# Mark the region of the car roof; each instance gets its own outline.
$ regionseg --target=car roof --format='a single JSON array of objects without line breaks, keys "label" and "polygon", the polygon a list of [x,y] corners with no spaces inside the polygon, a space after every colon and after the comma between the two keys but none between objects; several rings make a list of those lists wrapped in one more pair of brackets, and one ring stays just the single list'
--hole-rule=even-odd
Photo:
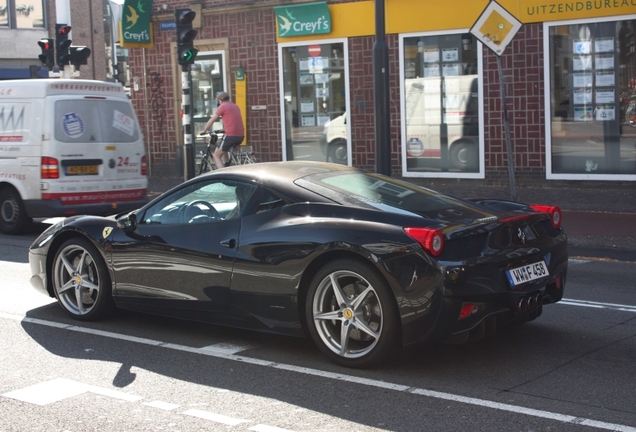
[{"label": "car roof", "polygon": [[282,162],[267,162],[228,167],[223,170],[223,172],[235,174],[261,180],[267,182],[268,177],[272,180],[276,178],[283,181],[288,181],[292,182],[300,178],[313,174],[330,172],[335,171],[345,171],[356,172],[360,170],[343,165],[324,162],[302,161],[284,161]]}]

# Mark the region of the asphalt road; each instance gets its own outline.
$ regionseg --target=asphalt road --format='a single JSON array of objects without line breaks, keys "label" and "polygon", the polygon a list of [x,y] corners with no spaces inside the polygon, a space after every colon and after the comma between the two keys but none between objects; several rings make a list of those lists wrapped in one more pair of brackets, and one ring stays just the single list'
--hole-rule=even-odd
[{"label": "asphalt road", "polygon": [[636,295],[634,291],[636,263],[589,259],[571,261],[564,302],[546,306],[542,317],[525,325],[500,329],[492,339],[467,345],[425,347],[397,355],[392,363],[378,370],[349,370],[330,363],[308,341],[124,312],[109,320],[86,324],[67,318],[55,302],[31,289],[26,252],[36,233],[0,239],[0,431],[208,431],[372,431],[581,431],[608,430],[636,432],[636,361]]}]

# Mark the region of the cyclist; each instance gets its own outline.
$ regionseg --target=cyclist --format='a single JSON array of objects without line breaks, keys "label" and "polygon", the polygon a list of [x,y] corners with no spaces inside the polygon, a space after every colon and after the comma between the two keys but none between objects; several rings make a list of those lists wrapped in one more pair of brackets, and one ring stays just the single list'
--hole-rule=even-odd
[{"label": "cyclist", "polygon": [[241,144],[244,139],[244,129],[242,116],[239,107],[231,101],[228,93],[224,92],[220,92],[217,97],[218,108],[208,121],[200,134],[204,135],[221,116],[225,132],[225,136],[220,145],[214,151],[213,156],[217,167],[224,167],[228,161],[227,154],[231,149]]}]

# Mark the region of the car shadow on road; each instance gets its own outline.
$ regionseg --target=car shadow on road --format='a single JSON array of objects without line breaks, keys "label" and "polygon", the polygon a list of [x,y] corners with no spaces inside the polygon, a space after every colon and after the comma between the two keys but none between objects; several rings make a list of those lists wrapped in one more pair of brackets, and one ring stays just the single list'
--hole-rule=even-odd
[{"label": "car shadow on road", "polygon": [[[417,430],[417,422],[425,421],[425,412],[414,414],[406,401],[409,393],[385,391],[380,388],[369,389],[363,384],[364,380],[393,383],[411,388],[439,389],[460,394],[481,388],[493,393],[516,391],[517,387],[527,384],[529,376],[541,377],[567,360],[563,356],[553,351],[575,335],[556,330],[553,322],[535,322],[500,330],[490,339],[465,345],[433,345],[397,353],[390,363],[374,369],[354,370],[335,365],[322,356],[309,339],[302,339],[123,311],[119,311],[113,318],[97,322],[78,322],[65,315],[56,303],[28,311],[27,317],[45,321],[37,323],[24,320],[21,325],[34,341],[53,354],[70,359],[92,360],[120,363],[121,367],[112,380],[113,387],[125,388],[137,379],[132,367],[140,368],[168,377],[196,384],[275,400],[363,425],[396,431]],[[391,416],[377,412],[377,404],[362,404],[354,409],[343,408],[359,397],[361,392],[372,394],[382,393],[386,400],[384,406],[392,412]],[[241,348],[234,358],[189,352],[174,346],[198,348],[221,346],[236,346]],[[48,322],[69,325],[66,332]],[[117,338],[121,334],[131,338],[144,338],[136,341]],[[95,335],[92,331],[107,332],[104,338]]]}]

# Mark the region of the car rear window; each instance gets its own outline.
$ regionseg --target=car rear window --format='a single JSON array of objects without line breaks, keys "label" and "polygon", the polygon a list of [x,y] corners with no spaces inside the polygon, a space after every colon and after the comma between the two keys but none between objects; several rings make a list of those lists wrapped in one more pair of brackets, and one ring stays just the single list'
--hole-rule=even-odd
[{"label": "car rear window", "polygon": [[443,210],[447,211],[455,207],[463,208],[466,204],[459,201],[431,190],[406,182],[375,174],[362,172],[346,173],[340,171],[315,174],[296,180],[298,185],[344,205],[355,205],[363,207],[370,207],[385,211],[392,211],[398,213],[412,213],[437,218],[436,212]]},{"label": "car rear window", "polygon": [[55,136],[56,141],[71,143],[79,142],[84,143],[128,143],[137,142],[140,137],[131,103],[126,102],[100,99],[71,99],[56,101],[54,118]]}]

